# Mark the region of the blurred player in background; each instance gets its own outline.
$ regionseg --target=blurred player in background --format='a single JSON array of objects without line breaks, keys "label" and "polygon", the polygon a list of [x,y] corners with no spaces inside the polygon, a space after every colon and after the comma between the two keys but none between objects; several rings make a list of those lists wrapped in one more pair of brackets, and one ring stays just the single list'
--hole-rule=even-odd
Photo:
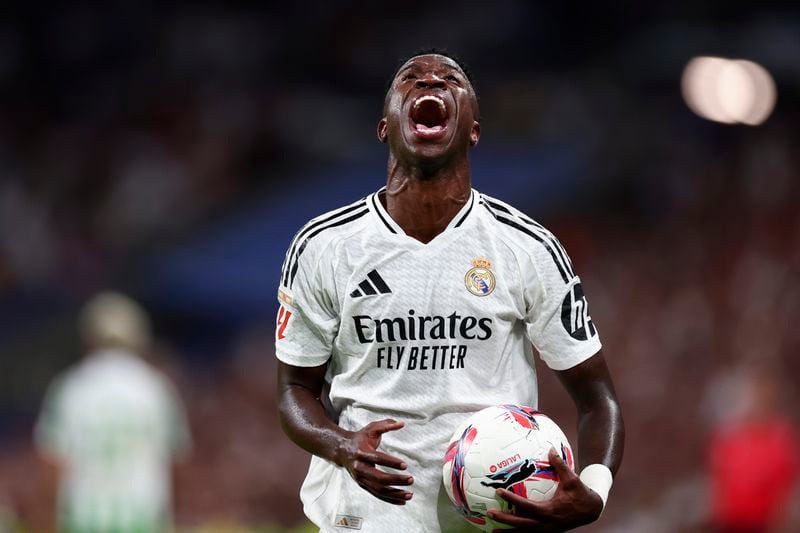
[{"label": "blurred player in background", "polygon": [[[312,220],[298,233],[286,256],[280,284],[276,344],[281,418],[286,433],[314,456],[301,494],[306,514],[324,531],[415,532],[472,531],[442,491],[441,460],[453,430],[470,415],[486,406],[507,403],[537,406],[537,388],[531,341],[570,394],[578,410],[578,458],[582,468],[579,478],[553,450],[549,461],[561,480],[554,499],[538,504],[501,487],[497,493],[514,506],[517,514],[489,511],[494,520],[526,530],[561,531],[592,522],[600,516],[622,456],[624,434],[620,409],[580,282],[565,251],[551,233],[515,209],[472,189],[468,150],[479,142],[480,132],[478,103],[468,71],[446,54],[425,52],[413,56],[395,73],[378,127],[378,139],[389,146],[388,178],[386,187],[355,203]],[[323,405],[326,383],[329,387],[333,421]]]},{"label": "blurred player in background", "polygon": [[46,395],[35,436],[42,455],[57,467],[59,474],[57,523],[60,531],[87,533],[163,532],[171,530],[171,467],[174,460],[188,453],[190,441],[182,404],[168,379],[141,359],[151,340],[149,319],[143,309],[128,297],[115,293],[102,293],[89,300],[79,318],[80,333],[87,349],[86,357],[53,381]]},{"label": "blurred player in background", "polygon": [[779,530],[786,522],[790,495],[797,482],[800,465],[800,441],[795,425],[785,411],[781,383],[774,371],[761,367],[745,366],[733,377],[736,387],[725,403],[730,411],[714,429],[708,447],[708,463],[711,486],[713,529],[720,533],[765,533]]}]

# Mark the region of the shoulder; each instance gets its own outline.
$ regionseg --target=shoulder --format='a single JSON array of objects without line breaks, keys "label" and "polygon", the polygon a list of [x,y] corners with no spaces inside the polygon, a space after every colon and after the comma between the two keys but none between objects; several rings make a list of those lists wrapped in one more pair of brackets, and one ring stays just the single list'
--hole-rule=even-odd
[{"label": "shoulder", "polygon": [[304,244],[308,246],[313,242],[323,242],[341,234],[346,233],[353,228],[362,225],[366,220],[365,215],[369,212],[368,203],[368,196],[346,205],[326,212],[311,219],[299,229],[291,244],[300,246]]},{"label": "shoulder", "polygon": [[61,411],[74,400],[85,387],[87,381],[85,377],[85,361],[80,361],[65,369],[53,378],[48,385],[45,396],[43,405],[47,410],[56,411]]},{"label": "shoulder", "polygon": [[72,391],[81,389],[86,381],[87,371],[87,360],[83,359],[64,370],[54,378],[50,386],[50,390],[58,392],[60,396],[66,395]]},{"label": "shoulder", "polygon": [[490,223],[494,224],[498,234],[502,235],[507,244],[513,248],[522,251],[533,260],[536,264],[544,262],[548,265],[554,265],[565,282],[575,277],[572,263],[563,246],[551,231],[518,209],[505,202],[487,195],[480,193],[480,207],[487,212]]},{"label": "shoulder", "polygon": [[311,219],[298,230],[291,242],[288,249],[282,272],[282,284],[289,286],[300,264],[315,264],[324,251],[344,237],[355,233],[362,229],[367,222],[369,210],[368,203],[369,196],[322,214]]},{"label": "shoulder", "polygon": [[[479,201],[492,218],[500,224],[516,229],[517,232],[532,238],[529,233],[541,234],[552,236],[552,233],[541,224],[534,220],[518,209],[503,201],[479,192]],[[520,225],[523,229],[516,227]]]}]

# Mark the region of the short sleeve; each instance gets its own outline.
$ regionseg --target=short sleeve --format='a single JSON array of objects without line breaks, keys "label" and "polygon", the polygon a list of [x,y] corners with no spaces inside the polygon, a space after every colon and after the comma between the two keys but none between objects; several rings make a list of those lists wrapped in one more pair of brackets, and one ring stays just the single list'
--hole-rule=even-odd
[{"label": "short sleeve", "polygon": [[334,290],[331,266],[320,251],[301,249],[302,254],[288,255],[278,292],[279,307],[277,317],[275,340],[277,358],[286,364],[303,367],[320,366],[330,358],[335,337],[338,332],[340,319],[336,310],[332,294]]},{"label": "short sleeve", "polygon": [[34,439],[38,449],[44,454],[56,459],[63,459],[66,454],[65,436],[66,432],[65,427],[63,398],[64,394],[62,380],[58,377],[49,387],[45,395],[41,410],[34,431]]},{"label": "short sleeve", "polygon": [[574,367],[598,352],[602,348],[597,330],[589,314],[588,303],[579,278],[573,271],[571,261],[557,240],[553,236],[531,250],[521,266],[525,286],[524,290],[526,309],[525,327],[528,338],[539,352],[543,361],[553,370],[564,370]]},{"label": "short sleeve", "polygon": [[163,379],[163,388],[166,418],[168,441],[169,448],[173,458],[180,460],[187,458],[191,452],[192,448],[192,443],[191,434],[184,404],[177,390],[165,376]]}]

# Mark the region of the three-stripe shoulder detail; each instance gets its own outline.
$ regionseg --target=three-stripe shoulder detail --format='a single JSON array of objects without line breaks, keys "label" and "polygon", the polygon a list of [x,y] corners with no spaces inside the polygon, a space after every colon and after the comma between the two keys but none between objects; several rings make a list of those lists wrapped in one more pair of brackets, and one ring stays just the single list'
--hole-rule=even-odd
[{"label": "three-stripe shoulder detail", "polygon": [[468,207],[462,216],[453,227],[460,227],[467,218],[471,212],[474,206],[474,192],[470,198],[469,206]]},{"label": "three-stripe shoulder detail", "polygon": [[379,208],[377,199],[378,193],[373,193],[370,197],[375,212],[379,218],[390,232],[397,235],[397,232],[385,218],[381,213],[381,211]]},{"label": "three-stripe shoulder detail", "polygon": [[552,258],[564,282],[569,283],[575,276],[573,265],[569,257],[561,244],[552,233],[539,224],[506,205],[481,194],[481,203],[496,220],[532,238],[541,244]]},{"label": "three-stripe shoulder detail", "polygon": [[298,269],[298,262],[309,241],[326,230],[348,224],[362,217],[369,212],[366,197],[357,202],[334,211],[330,214],[321,218],[312,220],[299,231],[292,242],[283,265],[282,274],[282,284],[291,288]]}]

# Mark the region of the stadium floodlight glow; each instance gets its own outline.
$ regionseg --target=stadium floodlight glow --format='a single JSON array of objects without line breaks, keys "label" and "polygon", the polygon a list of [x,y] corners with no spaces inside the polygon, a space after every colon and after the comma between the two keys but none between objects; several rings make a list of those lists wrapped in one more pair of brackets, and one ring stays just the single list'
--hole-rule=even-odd
[{"label": "stadium floodlight glow", "polygon": [[768,118],[774,108],[777,97],[777,93],[773,79],[763,67],[751,61],[743,60],[734,60],[717,57],[702,56],[693,58],[684,69],[681,84],[683,97],[690,109],[700,116],[709,120],[730,124],[738,123],[752,125],[759,125]]},{"label": "stadium floodlight glow", "polygon": [[724,112],[736,122],[740,122],[743,118],[747,116],[756,99],[755,85],[747,69],[735,61],[726,60],[717,74],[716,85],[716,98]]},{"label": "stadium floodlight glow", "polygon": [[735,62],[748,72],[753,84],[755,95],[753,103],[748,112],[740,121],[749,125],[757,125],[763,123],[771,114],[775,106],[777,98],[777,91],[775,83],[768,71],[760,65],[751,61],[743,60],[738,60]]},{"label": "stadium floodlight glow", "polygon": [[687,105],[698,115],[712,121],[731,124],[735,122],[725,111],[717,97],[716,89],[720,71],[724,68],[726,60],[718,57],[696,57],[687,64],[682,77],[682,92]]}]

